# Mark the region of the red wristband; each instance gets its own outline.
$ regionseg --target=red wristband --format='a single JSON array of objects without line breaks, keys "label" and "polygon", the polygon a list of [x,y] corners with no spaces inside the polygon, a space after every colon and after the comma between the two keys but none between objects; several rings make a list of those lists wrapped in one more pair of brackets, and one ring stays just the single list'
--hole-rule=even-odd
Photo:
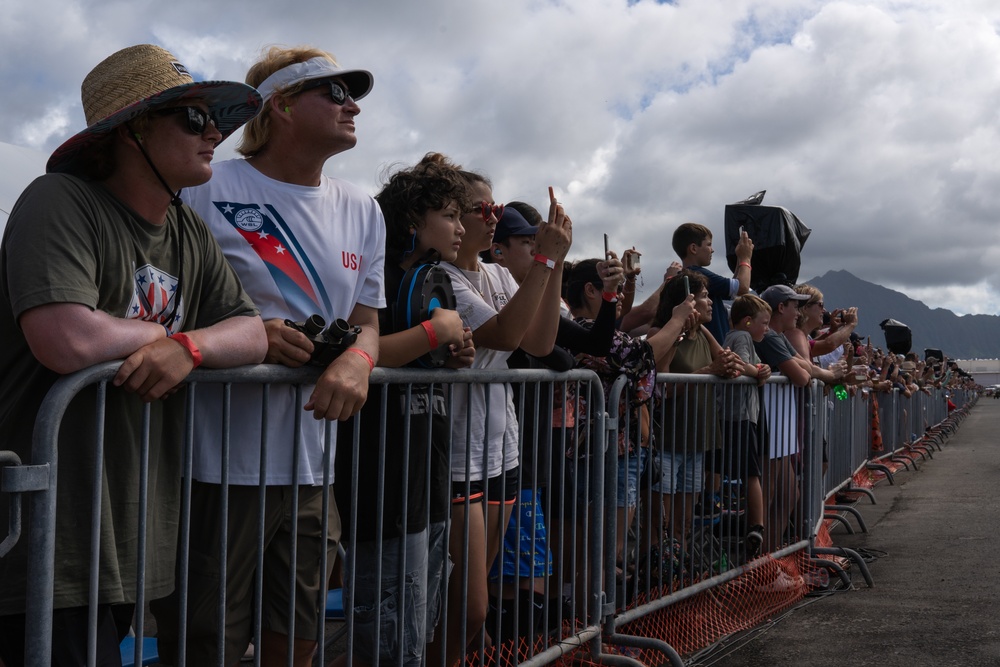
[{"label": "red wristband", "polygon": [[742,267],[744,266],[752,270],[752,267],[750,263],[746,262],[740,262],[737,267]]},{"label": "red wristband", "polygon": [[430,320],[426,320],[420,323],[425,331],[431,350],[436,350],[439,346],[439,342],[436,335],[436,332]]},{"label": "red wristband", "polygon": [[617,302],[618,298],[617,292],[608,292],[604,291],[606,292],[602,292],[602,299],[608,302],[613,303]]},{"label": "red wristband", "polygon": [[188,350],[192,357],[193,363],[193,369],[198,367],[203,362],[203,356],[196,344],[184,333],[176,333],[169,336],[170,339],[178,343]]},{"label": "red wristband", "polygon": [[536,254],[534,257],[534,261],[538,262],[544,265],[550,269],[554,269],[556,265],[555,261],[542,254]]},{"label": "red wristband", "polygon": [[369,353],[362,349],[355,347],[351,347],[346,350],[352,352],[360,356],[365,359],[368,364],[370,368],[370,373],[374,368],[375,364],[373,359]]}]

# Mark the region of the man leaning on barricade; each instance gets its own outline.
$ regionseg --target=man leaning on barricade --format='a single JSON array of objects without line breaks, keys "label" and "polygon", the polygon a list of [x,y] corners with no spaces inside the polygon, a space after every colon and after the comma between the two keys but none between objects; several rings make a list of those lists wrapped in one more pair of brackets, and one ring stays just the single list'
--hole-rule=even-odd
[{"label": "man leaning on barricade", "polygon": [[[28,186],[11,212],[0,251],[0,431],[0,448],[14,450],[24,462],[30,460],[33,428],[43,398],[59,377],[110,360],[125,359],[107,390],[104,423],[98,423],[94,388],[70,402],[59,438],[51,665],[84,665],[87,661],[89,569],[99,569],[96,648],[98,665],[120,664],[119,643],[131,626],[137,592],[137,525],[148,518],[145,594],[164,595],[172,588],[179,498],[184,397],[172,395],[195,366],[224,367],[261,362],[267,347],[264,329],[255,307],[199,217],[180,200],[180,190],[209,180],[214,147],[257,113],[261,100],[252,87],[232,82],[195,82],[174,56],[157,46],[141,45],[119,51],[96,66],[82,82],[82,100],[88,126],[60,146],[48,160],[47,173]],[[7,667],[23,665],[26,635],[38,631],[25,625],[27,561],[52,558],[52,554],[29,553],[25,536],[0,563],[0,656]],[[148,516],[140,517],[139,471],[143,444],[142,402],[151,402],[148,438]],[[99,542],[91,549],[91,481],[96,465],[103,465]],[[100,428],[104,428],[104,462],[94,460]]]}]

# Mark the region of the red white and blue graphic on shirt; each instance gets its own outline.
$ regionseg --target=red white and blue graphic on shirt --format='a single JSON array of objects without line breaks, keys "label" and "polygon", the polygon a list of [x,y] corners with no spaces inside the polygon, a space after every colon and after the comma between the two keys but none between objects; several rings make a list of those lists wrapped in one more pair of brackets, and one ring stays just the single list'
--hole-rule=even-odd
[{"label": "red white and blue graphic on shirt", "polygon": [[148,263],[136,270],[133,275],[134,279],[133,294],[126,317],[130,319],[137,319],[154,322],[165,325],[172,331],[180,330],[183,317],[183,301],[178,290],[178,278]]},{"label": "red white and blue graphic on shirt", "polygon": [[331,311],[331,304],[316,270],[292,232],[273,206],[266,205],[263,211],[259,205],[233,202],[212,202],[233,227],[247,242],[264,263],[291,312],[311,313]]}]

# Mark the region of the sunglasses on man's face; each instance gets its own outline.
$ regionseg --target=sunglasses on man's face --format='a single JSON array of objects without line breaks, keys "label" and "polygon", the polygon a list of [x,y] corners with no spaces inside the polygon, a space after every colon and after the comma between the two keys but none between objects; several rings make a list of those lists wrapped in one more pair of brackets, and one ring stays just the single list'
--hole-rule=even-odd
[{"label": "sunglasses on man's face", "polygon": [[186,113],[186,117],[187,129],[192,133],[198,135],[202,135],[206,130],[210,122],[215,128],[217,125],[214,118],[208,113],[196,107],[188,106],[155,110],[154,115],[168,115],[173,114]]},{"label": "sunglasses on man's face", "polygon": [[330,79],[318,79],[304,85],[301,89],[302,92],[313,89],[326,87],[332,101],[338,105],[344,105],[348,98],[353,99],[348,88],[343,84],[337,81]]},{"label": "sunglasses on man's face", "polygon": [[498,221],[503,214],[504,208],[504,204],[494,204],[484,200],[474,205],[471,211],[473,213],[479,213],[484,221],[488,223],[493,215]]}]

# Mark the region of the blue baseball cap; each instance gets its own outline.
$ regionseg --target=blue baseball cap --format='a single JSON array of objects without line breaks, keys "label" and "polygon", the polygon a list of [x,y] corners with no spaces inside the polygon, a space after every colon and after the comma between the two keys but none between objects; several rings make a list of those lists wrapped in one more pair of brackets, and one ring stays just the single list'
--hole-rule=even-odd
[{"label": "blue baseball cap", "polygon": [[510,207],[505,207],[496,227],[493,238],[493,242],[504,242],[508,237],[515,236],[534,236],[537,232],[538,228],[529,224],[525,218],[516,210]]}]

